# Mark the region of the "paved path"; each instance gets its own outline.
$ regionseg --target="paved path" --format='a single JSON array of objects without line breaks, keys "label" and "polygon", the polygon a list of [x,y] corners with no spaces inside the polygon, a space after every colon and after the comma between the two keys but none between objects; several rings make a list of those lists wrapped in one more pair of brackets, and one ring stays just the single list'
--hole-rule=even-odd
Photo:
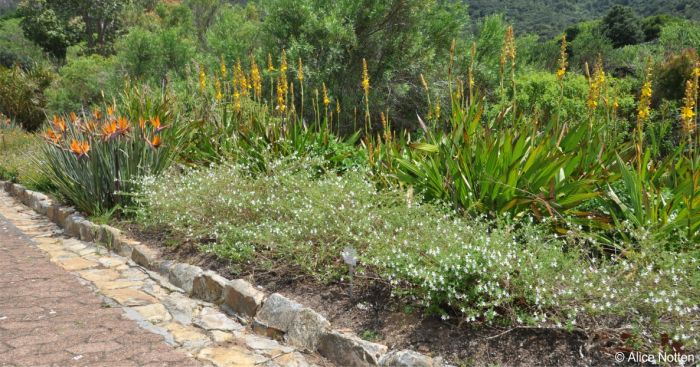
[{"label": "paved path", "polygon": [[136,322],[125,318],[120,308],[105,307],[102,300],[74,276],[50,261],[48,256],[33,244],[31,240],[3,216],[0,217],[0,366],[194,366],[199,365],[194,359],[167,345],[162,337],[139,328]]},{"label": "paved path", "polygon": [[237,367],[294,367],[331,366],[327,361],[315,354],[305,353],[254,333],[244,320],[228,317],[214,304],[190,298],[181,290],[156,273],[148,271],[127,258],[111,253],[102,247],[65,236],[62,230],[43,216],[37,214],[0,189],[0,367],[11,366],[202,366]]}]

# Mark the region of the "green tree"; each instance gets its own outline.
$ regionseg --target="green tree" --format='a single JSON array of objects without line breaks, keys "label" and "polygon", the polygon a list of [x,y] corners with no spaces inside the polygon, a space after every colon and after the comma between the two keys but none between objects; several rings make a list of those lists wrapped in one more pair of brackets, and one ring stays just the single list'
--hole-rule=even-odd
[{"label": "green tree", "polygon": [[334,95],[342,98],[343,105],[357,106],[361,97],[360,78],[362,71],[362,59],[367,59],[372,87],[373,111],[392,109],[395,123],[414,121],[418,104],[424,105],[423,96],[419,100],[416,92],[420,89],[419,75],[422,71],[427,75],[446,61],[452,39],[463,39],[468,20],[465,6],[458,2],[431,0],[342,0],[331,2],[320,0],[272,0],[259,3],[264,15],[263,29],[268,39],[268,49],[276,54],[283,48],[288,51],[288,59],[294,61],[301,57],[308,66],[305,70],[308,82],[319,88],[322,81],[327,84]]},{"label": "green tree", "polygon": [[644,33],[642,29],[641,22],[634,12],[629,6],[614,5],[602,20],[601,26],[603,31],[603,34],[609,38],[615,48],[630,45],[636,44],[644,40]]},{"label": "green tree", "polygon": [[220,10],[217,18],[207,32],[206,37],[208,47],[215,56],[222,56],[229,62],[233,62],[236,58],[245,59],[246,55],[253,53],[255,47],[259,47],[261,42],[262,35],[260,31],[261,23],[261,15],[257,7],[250,2],[247,6],[235,5],[227,5]]},{"label": "green tree", "polygon": [[67,47],[78,42],[81,29],[79,22],[68,18],[68,14],[59,6],[58,1],[50,0],[23,0],[18,7],[18,12],[23,18],[21,25],[26,37],[33,41],[54,57],[61,60],[65,59]]},{"label": "green tree", "polygon": [[187,64],[194,57],[194,47],[191,41],[175,28],[168,28],[152,31],[137,27],[131,29],[129,33],[118,42],[116,46],[119,63],[127,77],[144,81],[154,81],[160,84],[167,81],[168,73],[173,72],[182,75]]},{"label": "green tree", "polygon": [[130,1],[112,0],[23,0],[20,4],[18,10],[20,15],[23,16],[22,27],[26,36],[57,58],[63,60],[66,55],[66,48],[81,41],[86,41],[88,50],[105,55],[112,52],[112,44],[121,29],[121,19],[120,14],[124,7]]}]

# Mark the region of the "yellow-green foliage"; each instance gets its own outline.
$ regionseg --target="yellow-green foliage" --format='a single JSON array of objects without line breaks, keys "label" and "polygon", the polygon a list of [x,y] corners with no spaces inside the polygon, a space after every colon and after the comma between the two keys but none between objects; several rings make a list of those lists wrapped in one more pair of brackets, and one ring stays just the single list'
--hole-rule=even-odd
[{"label": "yellow-green foliage", "polygon": [[34,134],[25,131],[17,127],[7,125],[0,128],[0,179],[9,180],[23,184],[30,187],[35,187],[43,185],[44,181],[44,177],[40,172],[37,159],[41,144],[41,139]]}]

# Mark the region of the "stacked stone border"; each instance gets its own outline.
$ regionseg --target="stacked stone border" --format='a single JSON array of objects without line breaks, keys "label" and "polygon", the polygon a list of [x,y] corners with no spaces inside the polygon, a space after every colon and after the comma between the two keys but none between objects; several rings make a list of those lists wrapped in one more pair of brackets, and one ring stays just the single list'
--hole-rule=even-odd
[{"label": "stacked stone border", "polygon": [[163,260],[159,251],[127,237],[119,230],[107,225],[97,225],[84,218],[74,208],[59,205],[42,193],[29,190],[18,184],[0,181],[4,190],[38,213],[45,216],[64,229],[65,234],[87,242],[97,242],[118,254],[130,259],[146,269],[157,272],[191,296],[220,306],[225,311],[251,323],[256,333],[284,341],[289,344],[309,351],[318,353],[339,366],[348,367],[365,366],[404,367],[445,367],[441,358],[432,358],[411,350],[390,350],[386,345],[366,341],[353,334],[332,329],[330,322],[317,312],[277,293],[267,294],[243,279],[228,280],[215,272],[185,263]]}]

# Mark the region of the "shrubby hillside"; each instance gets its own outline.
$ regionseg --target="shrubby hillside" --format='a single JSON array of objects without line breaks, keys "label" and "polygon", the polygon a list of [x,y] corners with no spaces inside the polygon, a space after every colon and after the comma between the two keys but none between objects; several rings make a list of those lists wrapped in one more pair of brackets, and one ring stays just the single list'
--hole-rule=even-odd
[{"label": "shrubby hillside", "polygon": [[700,21],[700,2],[683,0],[542,0],[466,0],[473,18],[479,19],[492,14],[501,13],[506,16],[507,21],[514,23],[519,33],[529,33],[536,34],[542,37],[553,37],[569,26],[582,21],[602,17],[613,5],[622,5],[629,6],[641,16],[650,16],[658,14],[666,14]]}]

